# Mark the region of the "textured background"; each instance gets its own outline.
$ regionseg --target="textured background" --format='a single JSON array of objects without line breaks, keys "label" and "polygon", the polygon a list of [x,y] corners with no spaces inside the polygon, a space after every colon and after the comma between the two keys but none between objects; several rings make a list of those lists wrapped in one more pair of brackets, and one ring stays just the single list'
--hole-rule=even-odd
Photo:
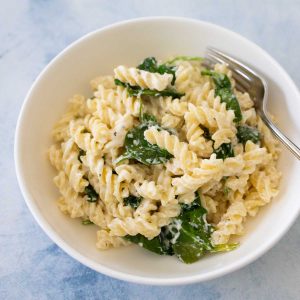
[{"label": "textured background", "polygon": [[240,33],[265,49],[286,69],[299,87],[300,83],[299,63],[300,43],[300,1],[263,1],[259,0],[245,1],[198,1],[194,0],[174,1],[161,0],[137,1],[103,1],[89,0],[65,1],[53,0],[45,1],[0,0],[0,142],[0,168],[2,175],[0,179],[1,196],[0,203],[0,299],[174,299],[300,299],[300,220],[298,220],[288,233],[276,246],[260,259],[239,271],[218,279],[203,283],[176,287],[155,287],[132,284],[119,281],[94,272],[69,257],[46,236],[34,221],[24,202],[15,177],[13,154],[13,137],[18,114],[26,93],[35,78],[50,60],[70,43],[88,32],[109,24],[126,19],[144,16],[163,15],[181,16],[210,21]]}]

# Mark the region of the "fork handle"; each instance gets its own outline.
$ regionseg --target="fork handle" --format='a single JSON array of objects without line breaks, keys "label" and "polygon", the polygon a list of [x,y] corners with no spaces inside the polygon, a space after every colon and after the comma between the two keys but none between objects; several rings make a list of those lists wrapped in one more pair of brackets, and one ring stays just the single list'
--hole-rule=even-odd
[{"label": "fork handle", "polygon": [[267,126],[271,131],[282,143],[290,152],[294,154],[295,157],[299,160],[300,160],[300,148],[296,145],[284,134],[281,131],[266,115],[265,113],[262,113],[261,116],[262,119]]}]

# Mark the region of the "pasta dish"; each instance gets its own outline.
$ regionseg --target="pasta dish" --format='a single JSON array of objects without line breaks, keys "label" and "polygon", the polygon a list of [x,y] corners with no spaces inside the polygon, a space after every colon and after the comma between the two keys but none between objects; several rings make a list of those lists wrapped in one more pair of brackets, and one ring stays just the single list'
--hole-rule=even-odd
[{"label": "pasta dish", "polygon": [[70,99],[69,109],[55,126],[52,133],[54,143],[49,150],[49,159],[57,171],[54,181],[61,194],[57,202],[61,211],[72,218],[81,218],[82,224],[94,224],[98,226],[96,246],[100,249],[123,246],[133,243],[159,254],[174,255],[186,263],[193,263],[208,253],[233,250],[238,246],[233,238],[242,234],[246,219],[255,216],[261,207],[269,203],[278,192],[280,173],[275,167],[280,151],[278,143],[256,113],[253,102],[248,94],[237,91],[231,72],[226,65],[216,64],[212,71],[203,67],[201,58],[180,56],[161,63],[153,57],[147,58],[136,67],[118,66],[113,70],[114,75],[100,76],[91,81],[92,97],[88,98],[77,94]]}]

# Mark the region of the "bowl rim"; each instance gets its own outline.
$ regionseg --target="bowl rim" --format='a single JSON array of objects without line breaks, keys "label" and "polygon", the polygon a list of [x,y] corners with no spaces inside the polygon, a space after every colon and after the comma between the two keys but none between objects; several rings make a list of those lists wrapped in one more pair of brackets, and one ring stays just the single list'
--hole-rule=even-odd
[{"label": "bowl rim", "polygon": [[40,212],[34,200],[31,198],[29,190],[26,185],[26,181],[22,170],[20,144],[20,136],[22,129],[26,107],[34,91],[40,80],[49,69],[65,54],[73,47],[101,32],[103,32],[132,23],[137,23],[161,21],[173,21],[187,23],[192,23],[216,29],[223,32],[225,34],[233,36],[248,43],[257,48],[279,69],[284,77],[295,90],[300,98],[299,90],[289,75],[271,55],[255,43],[251,41],[239,34],[222,26],[208,22],[191,18],[166,16],[152,16],[129,19],[119,22],[113,23],[92,31],[86,34],[74,41],[55,56],[43,69],[34,81],[26,95],[20,111],[15,131],[14,148],[14,155],[16,174],[21,192],[29,209],[35,220],[52,241],[70,256],[84,265],[96,271],[108,276],[125,281],[142,284],[153,285],[178,285],[189,284],[213,279],[228,274],[241,268],[254,261],[265,253],[278,242],[294,223],[300,212],[300,207],[291,217],[283,228],[264,245],[259,247],[254,251],[242,257],[232,264],[204,274],[185,276],[187,277],[165,278],[158,278],[134,275],[124,272],[114,270],[93,261],[68,245],[51,227]]}]

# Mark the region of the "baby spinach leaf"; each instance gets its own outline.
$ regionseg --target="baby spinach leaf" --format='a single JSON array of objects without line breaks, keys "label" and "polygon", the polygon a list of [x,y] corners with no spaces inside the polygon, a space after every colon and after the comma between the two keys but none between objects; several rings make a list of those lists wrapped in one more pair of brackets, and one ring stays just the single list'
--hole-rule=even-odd
[{"label": "baby spinach leaf", "polygon": [[150,240],[140,234],[135,235],[137,236],[132,236],[128,235],[124,237],[127,240],[133,243],[137,244],[142,247],[148,250],[156,253],[161,255],[165,255],[169,254],[168,249],[166,249],[160,235],[159,235],[154,238]]},{"label": "baby spinach leaf", "polygon": [[159,147],[158,145],[149,143],[144,136],[144,132],[152,126],[156,125],[159,129],[164,130],[156,122],[156,118],[150,115],[144,114],[142,118],[143,122],[139,126],[135,127],[128,132],[125,138],[125,144],[124,142],[125,149],[125,153],[116,160],[116,164],[126,159],[134,159],[146,165],[154,165],[164,163],[166,163],[170,158],[174,157],[168,151]]},{"label": "baby spinach leaf", "polygon": [[148,123],[148,124],[150,123],[157,124],[157,120],[155,116],[145,113],[143,114],[142,114],[140,118],[142,123]]},{"label": "baby spinach leaf", "polygon": [[148,57],[137,67],[138,69],[147,71],[153,73],[165,74],[166,73],[171,74],[173,77],[171,84],[174,85],[176,78],[175,71],[176,73],[176,67],[163,64],[162,65],[158,65],[157,60],[153,57]]},{"label": "baby spinach leaf", "polygon": [[144,60],[141,64],[137,66],[138,69],[143,70],[154,73],[155,71],[156,73],[157,67],[157,59],[156,61],[155,57],[149,57],[145,59]]},{"label": "baby spinach leaf", "polygon": [[97,202],[99,196],[97,192],[95,190],[91,184],[90,184],[85,188],[84,192],[86,196],[87,194],[88,199],[86,200],[89,202]]},{"label": "baby spinach leaf", "polygon": [[138,197],[131,195],[130,196],[123,199],[125,205],[128,206],[130,205],[132,208],[136,209],[140,204],[142,200],[142,198],[140,197]]},{"label": "baby spinach leaf", "polygon": [[115,84],[126,88],[129,96],[134,96],[139,97],[145,95],[143,96],[161,97],[159,96],[166,97],[172,97],[172,99],[180,98],[185,95],[184,94],[172,89],[166,89],[162,91],[148,89],[144,89],[138,86],[132,86],[128,83],[125,83],[117,79],[115,79]]},{"label": "baby spinach leaf", "polygon": [[226,106],[227,110],[233,110],[235,114],[235,118],[234,121],[238,123],[242,120],[242,115],[240,107],[237,99],[232,90],[231,82],[230,81],[227,75],[222,73],[218,73],[207,69],[201,72],[202,76],[203,75],[211,76],[215,84],[215,95],[220,97],[221,101],[226,103]]},{"label": "baby spinach leaf", "polygon": [[221,146],[214,150],[214,153],[216,153],[216,158],[220,159],[224,159],[223,160],[229,157],[234,157],[234,152],[231,143],[223,143]]},{"label": "baby spinach leaf", "polygon": [[181,215],[187,212],[192,211],[201,207],[202,207],[201,202],[200,196],[198,192],[196,192],[195,194],[195,198],[192,203],[186,204],[181,204]]},{"label": "baby spinach leaf", "polygon": [[213,231],[213,227],[207,223],[206,218],[207,211],[201,204],[200,196],[197,192],[195,199],[189,206],[183,205],[182,210],[180,216],[176,218],[181,221],[181,227],[179,231],[179,235],[174,244],[173,243],[173,248],[175,255],[177,255],[179,259],[186,263],[191,263],[196,261],[200,259],[207,251],[211,251],[213,248],[210,238]]},{"label": "baby spinach leaf", "polygon": [[215,72],[211,70],[206,69],[201,72],[202,75],[210,76],[212,77],[215,84],[215,89],[217,93],[220,89],[231,89],[231,84],[230,80],[226,74],[222,73]]},{"label": "baby spinach leaf", "polygon": [[250,140],[255,143],[258,143],[260,140],[260,134],[257,128],[251,127],[247,125],[241,125],[237,127],[237,137],[239,142],[244,144],[249,140]]}]

